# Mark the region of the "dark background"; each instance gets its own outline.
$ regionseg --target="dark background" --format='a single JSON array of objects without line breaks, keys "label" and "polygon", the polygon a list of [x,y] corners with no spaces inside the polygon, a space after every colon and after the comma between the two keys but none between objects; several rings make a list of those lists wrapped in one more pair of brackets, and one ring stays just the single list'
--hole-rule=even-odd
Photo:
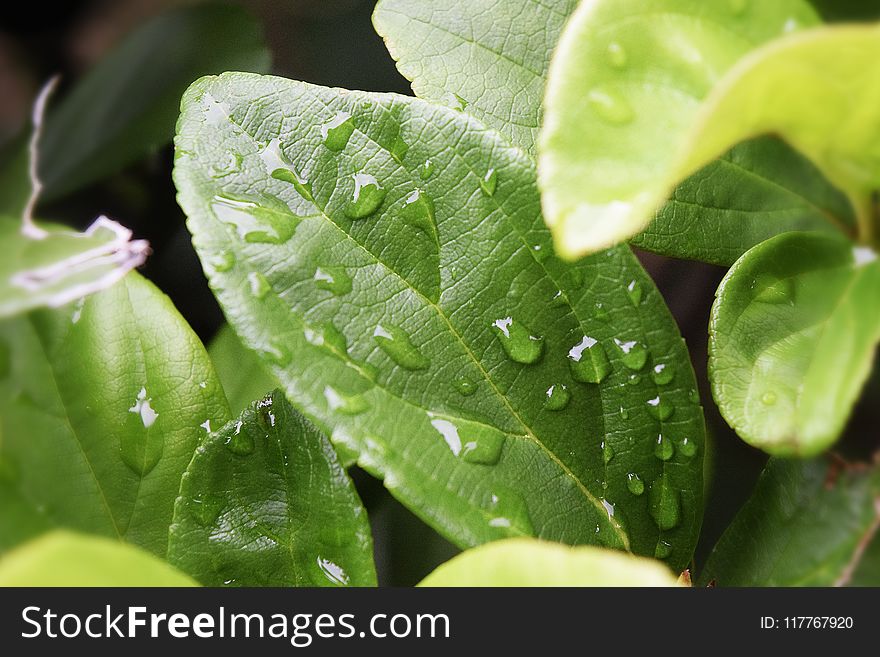
[{"label": "dark background", "polygon": [[[163,10],[195,2],[183,0],[85,0],[44,3],[5,2],[0,10],[0,149],[27,130],[31,105],[37,90],[53,73],[62,73],[62,84],[56,99],[126,34]],[[203,340],[208,342],[223,320],[191,245],[171,180],[172,154],[170,146],[114,176],[51,205],[40,205],[38,216],[82,227],[102,213],[116,219],[153,244],[154,253],[142,271],[167,293]],[[273,57],[272,73],[328,86],[411,94],[408,82],[401,77],[369,20],[376,0],[242,0],[243,4],[259,19]],[[703,532],[695,559],[699,566],[753,486],[766,457],[737,439],[720,417],[710,397],[706,375],[707,321],[715,290],[725,271],[721,268],[638,253],[666,299],[689,346],[705,406],[711,446],[707,453],[707,505]],[[394,501],[378,482],[356,470],[354,477],[372,519],[380,583],[411,586],[456,550]],[[876,428],[880,422],[880,410],[863,403],[853,416],[848,439],[841,448],[845,453],[860,454],[876,443]],[[814,0],[829,20],[851,20],[880,17],[880,0]],[[880,380],[876,370],[864,399],[880,398]]]}]

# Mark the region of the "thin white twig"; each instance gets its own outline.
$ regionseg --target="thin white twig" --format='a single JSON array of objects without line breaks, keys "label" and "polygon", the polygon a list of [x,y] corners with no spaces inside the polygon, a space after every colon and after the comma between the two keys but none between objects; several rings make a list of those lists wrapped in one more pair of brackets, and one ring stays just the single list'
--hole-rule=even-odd
[{"label": "thin white twig", "polygon": [[42,239],[49,235],[46,231],[36,226],[32,217],[43,186],[39,178],[38,168],[39,158],[39,143],[42,133],[43,122],[48,101],[58,84],[61,76],[55,75],[47,81],[38,94],[32,110],[32,132],[29,144],[29,177],[31,189],[22,217],[22,232],[25,236],[35,239]]}]

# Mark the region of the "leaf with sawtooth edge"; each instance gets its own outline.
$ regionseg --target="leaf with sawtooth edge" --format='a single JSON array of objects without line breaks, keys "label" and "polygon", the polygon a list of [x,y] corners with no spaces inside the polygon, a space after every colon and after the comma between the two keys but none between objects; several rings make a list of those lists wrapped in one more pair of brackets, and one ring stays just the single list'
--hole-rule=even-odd
[{"label": "leaf with sawtooth edge", "polygon": [[[568,543],[599,543],[652,555],[659,550],[675,568],[689,561],[700,523],[703,421],[686,349],[657,291],[625,248],[569,266],[550,256],[550,239],[540,215],[532,162],[472,118],[410,98],[326,89],[273,77],[228,74],[198,81],[185,96],[176,145],[175,180],[195,245],[228,320],[249,347],[260,352],[290,399],[338,444],[358,453],[360,466],[381,477],[394,495],[461,547],[509,536],[532,535]],[[575,382],[566,355],[588,336],[597,340],[612,369],[599,385]],[[373,216],[350,220],[358,173],[376,177],[368,202],[381,198]],[[431,199],[433,229],[425,230],[425,202],[416,225],[406,205],[416,189]],[[211,175],[211,164],[232,151],[242,158],[238,172],[219,178]],[[556,385],[558,405],[563,384],[572,398],[563,411],[546,408],[547,390]],[[641,496],[628,492],[628,474],[637,475],[644,487]],[[670,383],[657,385],[650,369],[666,366]],[[511,335],[508,359],[502,338],[505,327]],[[425,160],[433,161],[433,174],[423,178]],[[328,131],[350,120],[342,134]]]}]

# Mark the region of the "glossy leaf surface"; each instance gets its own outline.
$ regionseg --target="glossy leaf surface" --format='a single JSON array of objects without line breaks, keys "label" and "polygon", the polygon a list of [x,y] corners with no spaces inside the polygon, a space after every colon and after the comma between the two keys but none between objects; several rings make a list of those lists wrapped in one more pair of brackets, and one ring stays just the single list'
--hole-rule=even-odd
[{"label": "glossy leaf surface", "polygon": [[880,332],[880,263],[875,252],[839,238],[794,233],[774,238],[748,251],[731,269],[719,288],[710,323],[710,376],[714,398],[726,420],[744,440],[774,455],[807,456],[817,454],[835,441],[843,429],[851,409],[871,369]]}]

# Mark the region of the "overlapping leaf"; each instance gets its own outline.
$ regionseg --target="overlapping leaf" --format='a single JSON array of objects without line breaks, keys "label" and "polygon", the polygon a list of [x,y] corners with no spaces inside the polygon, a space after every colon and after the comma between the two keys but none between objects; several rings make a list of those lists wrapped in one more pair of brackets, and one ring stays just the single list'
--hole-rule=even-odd
[{"label": "overlapping leaf", "polygon": [[[249,347],[260,352],[287,393],[338,444],[359,454],[359,464],[381,477],[397,497],[462,547],[508,536],[533,535],[570,543],[600,543],[668,557],[676,567],[688,561],[699,526],[703,424],[686,350],[656,289],[624,248],[568,267],[550,255],[550,239],[541,219],[532,162],[468,116],[408,98],[329,90],[276,78],[230,74],[197,82],[185,97],[177,141],[175,178],[197,249],[228,319]],[[219,177],[215,165],[232,154],[240,164]]]},{"label": "overlapping leaf", "polygon": [[548,587],[552,586],[603,587],[625,587],[677,586],[676,579],[670,571],[657,561],[593,547],[572,547],[531,539],[508,539],[471,549],[439,567],[420,583],[424,587],[494,587],[517,586]]},{"label": "overlapping leaf", "polygon": [[[751,50],[786,33],[818,24],[818,17],[804,0],[782,0],[778,2],[703,2],[699,0],[600,0],[581,4],[566,27],[552,61],[545,101],[546,118],[540,140],[539,177],[546,220],[553,229],[558,250],[569,257],[598,250],[642,232],[677,184],[741,141],[785,126],[767,125],[722,141],[700,129],[710,95],[728,70]],[[846,205],[823,184],[821,191],[810,191],[810,168],[802,166],[808,177],[793,174],[771,182],[760,162],[767,147],[760,145],[740,152],[700,173],[690,184],[676,191],[673,204],[661,213],[657,232],[666,239],[647,238],[644,245],[720,262],[736,255],[736,247],[773,230],[753,224],[782,222],[779,230],[824,224],[831,212],[835,222],[845,224],[847,215],[835,216]],[[686,213],[682,225],[675,220],[690,196],[699,207]],[[705,232],[694,228],[696,212],[709,215]],[[712,247],[712,239],[733,235],[731,246]],[[747,181],[745,195],[729,182],[730,178]],[[668,237],[682,234],[680,252]],[[783,152],[774,157],[778,164],[793,155]],[[817,107],[797,99],[795,107]],[[696,149],[704,149],[700,157],[693,156]]]},{"label": "overlapping leaf", "polygon": [[56,531],[21,546],[0,560],[0,587],[186,587],[196,585],[191,579],[152,555],[138,548],[102,537],[90,536],[64,531]]},{"label": "overlapping leaf", "polygon": [[0,350],[9,355],[0,380],[0,420],[2,427],[0,454],[6,487],[16,493],[16,505],[0,504],[0,525],[9,526],[8,515],[28,504],[53,525],[124,539],[163,556],[180,478],[209,422],[216,426],[228,420],[228,407],[204,348],[168,300],[149,283],[133,273],[109,289],[57,310],[47,310],[0,324]]},{"label": "overlapping leaf", "polygon": [[854,583],[877,586],[880,582],[875,576],[878,570],[877,532],[880,527],[880,474],[875,466],[860,465],[846,466],[823,459],[804,461],[771,459],[752,496],[716,545],[700,577],[703,584],[713,581],[720,586],[828,586]]},{"label": "overlapping leaf", "polygon": [[710,326],[710,376],[715,399],[726,420],[744,440],[774,455],[816,455],[836,440],[871,369],[880,332],[880,263],[871,249],[854,247],[847,240],[820,235],[793,233],[776,237],[748,251],[731,269],[719,288]]},{"label": "overlapping leaf", "polygon": [[374,586],[376,582],[369,523],[352,484],[328,439],[293,409],[279,390],[250,406],[239,417],[214,433],[201,445],[184,475],[169,536],[169,560],[207,586]]},{"label": "overlapping leaf", "polygon": [[208,351],[233,413],[239,413],[255,400],[259,400],[278,385],[255,353],[244,346],[229,325],[223,325],[208,346]]}]

